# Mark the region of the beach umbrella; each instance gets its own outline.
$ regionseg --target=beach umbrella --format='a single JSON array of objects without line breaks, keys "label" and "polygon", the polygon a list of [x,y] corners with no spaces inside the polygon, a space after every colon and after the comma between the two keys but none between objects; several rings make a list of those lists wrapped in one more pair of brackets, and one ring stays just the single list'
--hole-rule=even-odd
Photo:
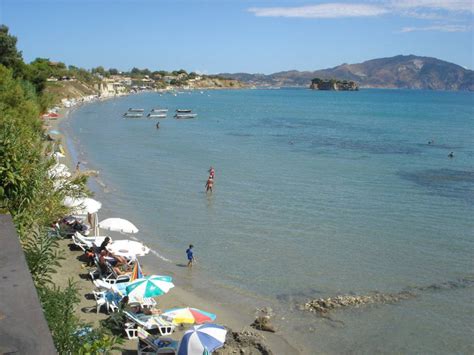
[{"label": "beach umbrella", "polygon": [[140,298],[146,298],[158,296],[162,295],[168,292],[175,285],[171,282],[173,277],[168,276],[152,275],[134,281],[129,284],[126,288],[126,292],[129,297]]},{"label": "beach umbrella", "polygon": [[132,271],[132,275],[130,279],[131,282],[136,280],[139,279],[143,278],[143,273],[142,273],[140,265],[138,260],[137,260],[134,266]]},{"label": "beach umbrella", "polygon": [[134,224],[127,220],[119,218],[109,218],[99,222],[98,226],[99,228],[111,231],[126,233],[133,234],[137,233],[139,230]]},{"label": "beach umbrella", "polygon": [[200,355],[211,352],[223,346],[226,336],[227,330],[222,326],[214,324],[204,324],[206,325],[195,326],[191,329],[185,332],[183,338],[181,339],[178,351],[178,355]]},{"label": "beach umbrella", "polygon": [[123,256],[127,258],[135,258],[138,256],[144,256],[151,250],[142,243],[138,241],[130,240],[115,240],[106,247],[108,251],[115,255]]},{"label": "beach umbrella", "polygon": [[63,202],[65,206],[73,209],[73,213],[80,214],[84,214],[84,215],[88,213],[92,214],[97,212],[101,208],[102,204],[98,201],[91,198],[77,198],[66,196]]},{"label": "beach umbrella", "polygon": [[186,307],[184,308],[178,308],[165,311],[162,315],[165,318],[177,324],[199,324],[211,322],[216,319],[216,315],[211,313],[200,310],[195,308]]}]

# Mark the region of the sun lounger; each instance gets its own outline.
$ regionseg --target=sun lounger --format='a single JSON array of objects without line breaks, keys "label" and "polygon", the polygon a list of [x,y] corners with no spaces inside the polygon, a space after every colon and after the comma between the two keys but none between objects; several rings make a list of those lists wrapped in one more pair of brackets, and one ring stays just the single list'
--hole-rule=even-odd
[{"label": "sun lounger", "polygon": [[138,350],[137,348],[138,355],[155,354],[162,354],[173,355],[177,353],[178,346],[179,342],[174,340],[170,338],[153,336],[144,329],[138,326],[137,331],[137,335],[139,339],[138,344]]},{"label": "sun lounger", "polygon": [[152,329],[157,329],[163,337],[164,336],[171,335],[175,328],[174,324],[164,319],[158,315],[154,315],[136,314],[128,311],[124,311],[124,313],[130,322],[127,322],[125,331],[130,339],[133,339],[137,337],[137,327],[139,326],[147,330]]},{"label": "sun lounger", "polygon": [[114,268],[110,263],[106,261],[105,263],[107,267],[108,272],[110,273],[108,278],[106,279],[111,280],[115,279],[116,280],[115,283],[122,282],[130,282],[131,274],[125,274],[121,275],[117,274]]},{"label": "sun lounger", "polygon": [[99,279],[106,283],[113,284],[125,282],[129,282],[131,275],[128,274],[124,275],[118,275],[113,268],[107,261],[105,266],[101,266],[98,259],[97,254],[94,258],[94,262],[97,269],[92,270],[89,274],[92,280],[93,281]]},{"label": "sun lounger", "polygon": [[106,237],[102,236],[86,237],[78,232],[75,232],[72,236],[73,243],[84,251],[88,249],[95,248],[96,246],[100,246],[100,244],[104,241]]}]

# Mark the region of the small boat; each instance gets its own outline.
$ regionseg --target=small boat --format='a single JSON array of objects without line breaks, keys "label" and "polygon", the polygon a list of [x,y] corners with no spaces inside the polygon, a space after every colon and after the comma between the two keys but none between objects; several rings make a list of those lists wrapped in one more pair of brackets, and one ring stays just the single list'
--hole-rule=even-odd
[{"label": "small boat", "polygon": [[126,117],[135,118],[142,117],[143,115],[143,113],[135,112],[127,112],[122,116]]},{"label": "small boat", "polygon": [[168,112],[168,109],[164,108],[155,108],[151,110],[151,112],[156,113],[163,113]]},{"label": "small boat", "polygon": [[144,112],[144,109],[131,108],[130,107],[128,111],[131,112]]},{"label": "small boat", "polygon": [[176,112],[179,113],[190,113],[193,111],[190,109],[177,109]]},{"label": "small boat", "polygon": [[177,119],[191,119],[197,117],[197,114],[195,113],[178,113],[173,116]]},{"label": "small boat", "polygon": [[166,118],[167,116],[167,114],[165,113],[156,113],[152,112],[147,115],[148,118]]}]

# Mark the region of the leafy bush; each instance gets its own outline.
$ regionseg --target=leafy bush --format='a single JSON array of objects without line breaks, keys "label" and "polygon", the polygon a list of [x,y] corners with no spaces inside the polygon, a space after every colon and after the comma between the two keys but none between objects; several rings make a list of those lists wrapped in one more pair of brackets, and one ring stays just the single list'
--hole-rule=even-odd
[{"label": "leafy bush", "polygon": [[121,339],[111,335],[105,328],[95,329],[80,320],[74,313],[75,307],[79,301],[77,287],[73,281],[69,279],[67,287],[63,290],[56,286],[50,287],[39,287],[39,294],[47,321],[50,328],[57,351],[61,354],[93,354],[104,353],[109,350],[116,348],[116,345],[122,343]]}]

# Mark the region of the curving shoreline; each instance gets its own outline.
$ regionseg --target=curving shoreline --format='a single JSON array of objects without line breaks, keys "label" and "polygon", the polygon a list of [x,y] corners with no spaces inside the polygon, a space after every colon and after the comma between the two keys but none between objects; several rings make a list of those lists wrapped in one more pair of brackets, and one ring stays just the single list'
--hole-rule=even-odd
[{"label": "curving shoreline", "polygon": [[[217,296],[202,295],[193,285],[193,279],[190,273],[188,278],[179,276],[175,279],[177,287],[169,294],[158,299],[160,308],[165,309],[190,305],[217,313],[217,322],[230,328],[234,331],[232,340],[227,348],[222,349],[219,353],[224,354],[231,354],[241,350],[256,354],[263,353],[269,349],[276,354],[289,354],[306,353],[305,348],[292,346],[281,332],[275,334],[258,331],[249,327],[255,318],[254,310],[250,304],[242,304],[238,305],[232,304],[232,300],[226,298],[221,295]],[[84,273],[76,259],[81,255],[77,252],[69,250],[68,240],[61,242],[61,252],[66,258],[62,265],[60,272],[53,277],[59,286],[64,286],[69,276],[79,283],[81,302],[77,315],[89,322],[97,323],[99,319],[105,316],[101,314],[97,317],[94,313],[84,313],[85,308],[93,306],[94,302],[85,298],[92,291],[93,285],[90,281],[82,279],[79,273]],[[55,121],[50,121],[50,129],[57,130],[61,133],[57,136],[61,141],[66,154],[65,163],[74,171],[75,161],[79,153],[71,150],[75,148],[75,143],[72,137],[67,136],[61,126],[62,122],[69,117],[74,108],[61,111],[63,117]],[[167,266],[162,264],[150,255],[143,259],[143,267],[148,273],[162,271]],[[125,349],[136,349],[136,341],[126,341]],[[268,349],[262,352],[257,349]],[[176,336],[179,340],[179,331]]]}]

